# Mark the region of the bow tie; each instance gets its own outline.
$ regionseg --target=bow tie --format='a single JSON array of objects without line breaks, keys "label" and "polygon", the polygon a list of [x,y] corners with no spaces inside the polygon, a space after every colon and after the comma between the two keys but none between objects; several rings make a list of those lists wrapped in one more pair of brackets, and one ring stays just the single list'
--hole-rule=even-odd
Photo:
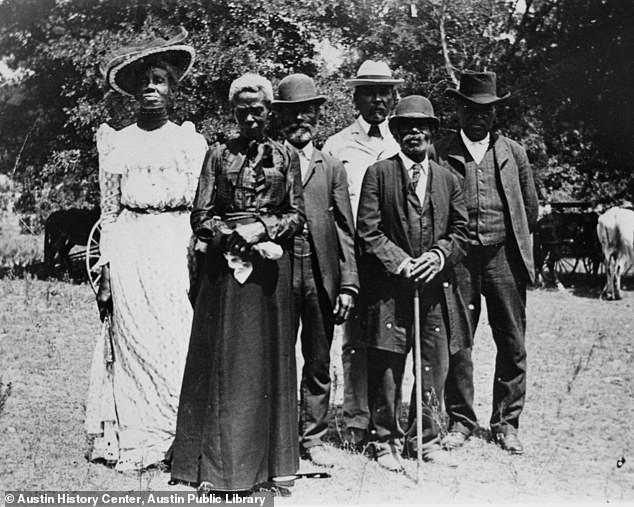
[{"label": "bow tie", "polygon": [[377,124],[372,124],[369,129],[368,134],[369,137],[373,137],[382,138],[382,136],[379,128]]}]

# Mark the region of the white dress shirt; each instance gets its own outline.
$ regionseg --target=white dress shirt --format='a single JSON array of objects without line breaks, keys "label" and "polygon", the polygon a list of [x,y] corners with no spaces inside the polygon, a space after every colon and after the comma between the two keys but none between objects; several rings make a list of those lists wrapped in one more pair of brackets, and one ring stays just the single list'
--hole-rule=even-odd
[{"label": "white dress shirt", "polygon": [[461,128],[460,133],[461,137],[465,146],[471,155],[476,164],[480,164],[485,155],[489,145],[490,139],[490,135],[488,132],[485,138],[479,141],[473,141],[468,138]]},{"label": "white dress shirt", "polygon": [[311,159],[312,159],[314,148],[312,141],[300,149],[294,146],[287,141],[285,141],[285,145],[290,148],[291,148],[297,152],[300,164],[301,180],[303,184],[306,180]]}]

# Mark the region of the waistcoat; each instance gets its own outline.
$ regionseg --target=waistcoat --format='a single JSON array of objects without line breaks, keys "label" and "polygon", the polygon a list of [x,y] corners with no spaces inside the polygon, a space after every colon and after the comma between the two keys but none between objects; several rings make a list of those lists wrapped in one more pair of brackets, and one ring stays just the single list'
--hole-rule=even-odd
[{"label": "waistcoat", "polygon": [[465,182],[464,189],[469,219],[468,224],[469,239],[473,244],[488,245],[500,243],[506,239],[506,218],[508,214],[502,195],[501,183],[497,174],[494,148],[490,146],[481,162],[477,164],[467,151],[465,166]]},{"label": "waistcoat", "polygon": [[432,175],[429,173],[427,179],[427,183],[424,200],[421,207],[419,199],[416,195],[415,190],[411,182],[408,187],[408,208],[409,238],[413,250],[412,254],[415,258],[431,248],[433,241],[433,222],[432,211],[430,202],[431,184]]}]

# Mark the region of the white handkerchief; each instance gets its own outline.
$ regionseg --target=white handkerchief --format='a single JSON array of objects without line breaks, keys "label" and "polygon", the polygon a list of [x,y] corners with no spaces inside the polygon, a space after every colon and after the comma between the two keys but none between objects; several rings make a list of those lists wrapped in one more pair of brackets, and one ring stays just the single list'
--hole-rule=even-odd
[{"label": "white handkerchief", "polygon": [[253,267],[251,262],[242,260],[239,256],[233,255],[229,253],[225,253],[224,256],[226,258],[229,268],[233,270],[233,275],[236,280],[239,284],[244,284],[252,272],[253,271]]},{"label": "white handkerchief", "polygon": [[256,244],[253,248],[256,252],[257,251],[262,258],[272,260],[277,260],[282,257],[283,251],[280,245],[276,243],[270,241],[267,241]]}]

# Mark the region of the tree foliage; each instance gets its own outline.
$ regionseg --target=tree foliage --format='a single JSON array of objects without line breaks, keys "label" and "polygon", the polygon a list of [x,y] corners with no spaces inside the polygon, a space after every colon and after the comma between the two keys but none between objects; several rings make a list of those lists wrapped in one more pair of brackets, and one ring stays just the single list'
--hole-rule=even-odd
[{"label": "tree foliage", "polygon": [[[144,35],[182,25],[191,33],[187,41],[197,49],[196,66],[178,91],[171,116],[177,121],[190,120],[209,138],[234,128],[226,98],[230,81],[247,70],[260,72],[275,81],[291,72],[304,72],[316,76],[319,87],[330,99],[325,108],[319,134],[321,140],[351,121],[354,115],[350,91],[342,84],[366,57],[386,60],[405,81],[401,94],[420,93],[430,96],[446,130],[456,127],[452,106],[444,91],[454,86],[459,69],[496,70],[500,91],[513,91],[513,96],[499,112],[499,128],[525,144],[538,174],[543,198],[619,199],[631,193],[634,124],[632,75],[634,42],[631,29],[634,7],[616,0],[525,0],[519,10],[517,0],[304,0],[248,0],[5,0],[0,3],[0,54],[11,68],[20,71],[13,77],[0,78],[0,172],[16,176],[26,190],[19,205],[24,209],[38,208],[43,215],[53,208],[95,204],[97,171],[94,132],[104,120],[119,129],[134,120],[134,103],[106,89],[98,66],[112,49],[131,42]],[[317,50],[325,46],[340,49],[341,62],[334,66]]]}]

